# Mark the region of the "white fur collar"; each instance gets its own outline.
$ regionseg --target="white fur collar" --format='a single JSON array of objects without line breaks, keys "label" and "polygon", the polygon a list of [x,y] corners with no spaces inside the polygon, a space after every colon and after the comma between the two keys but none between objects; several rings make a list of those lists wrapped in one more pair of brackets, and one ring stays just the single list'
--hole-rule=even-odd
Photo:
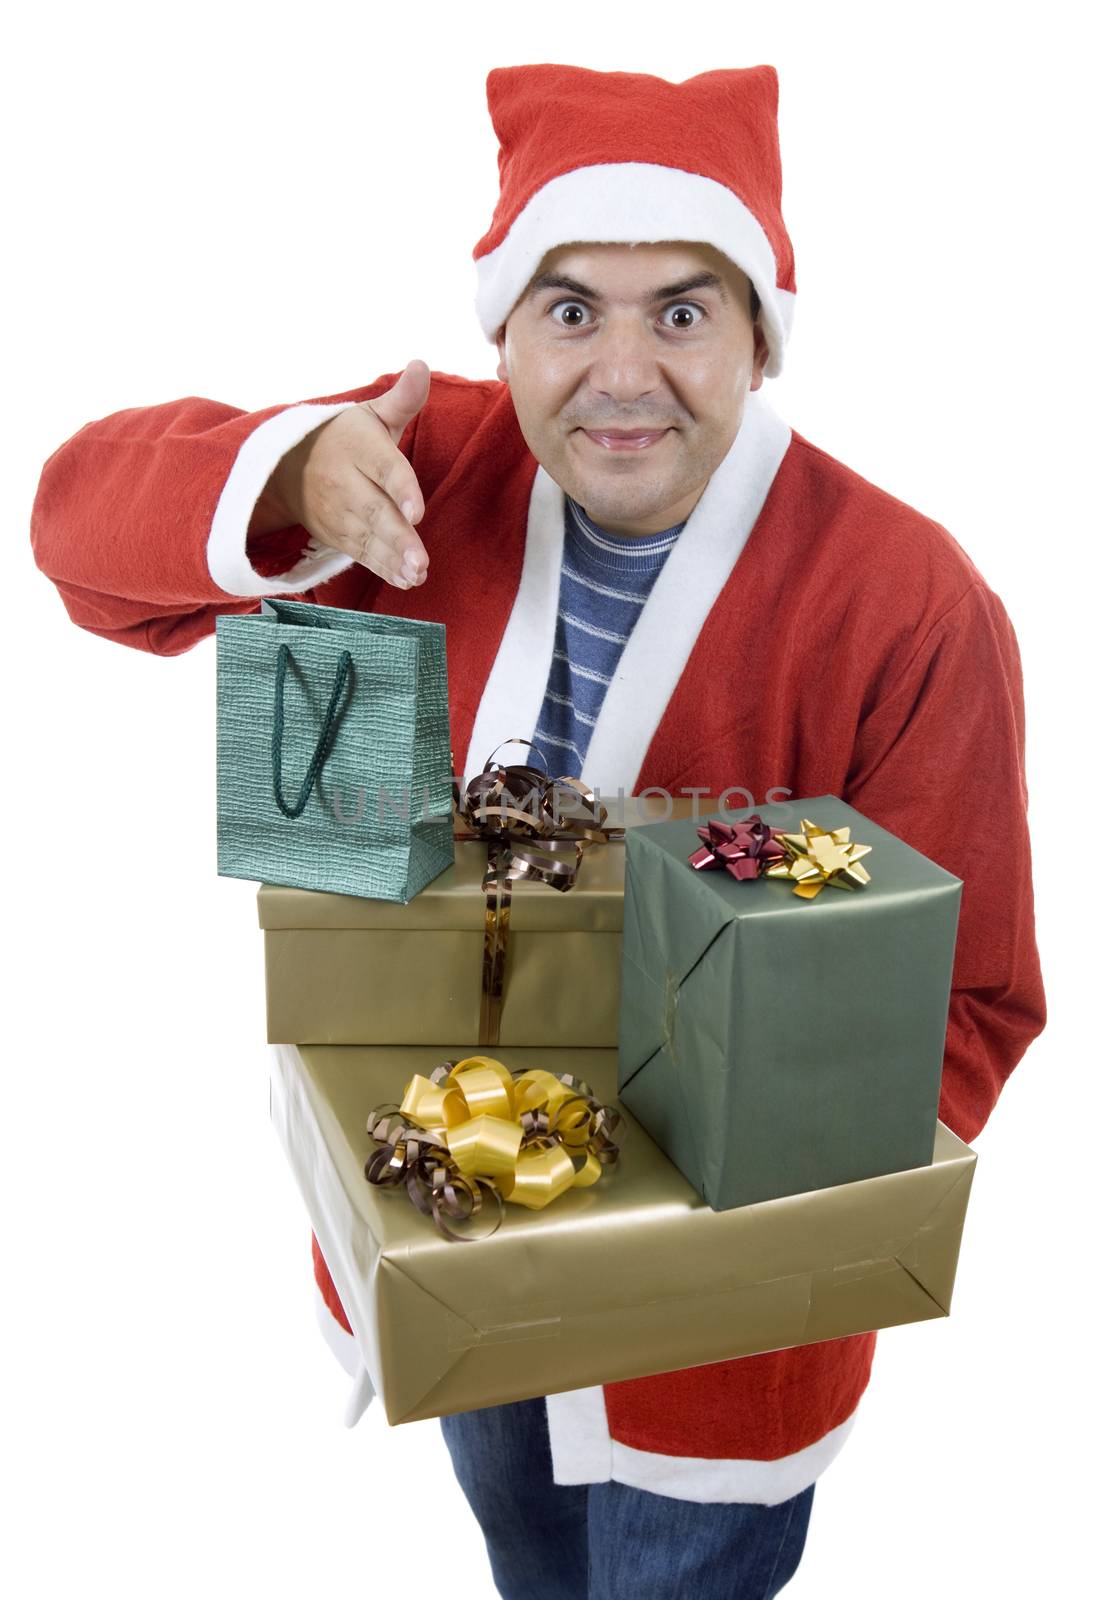
[{"label": "white fur collar", "polygon": [[[727,580],[755,524],[789,444],[792,431],[756,390],[749,394],[737,438],[709,482],[665,562],[623,651],[593,731],[580,778],[608,799],[619,791],[632,792],[649,746],[711,608]],[[480,772],[494,747],[510,737],[533,737],[552,666],[564,536],[564,490],[539,466],[531,492],[523,566],[518,593],[476,715],[464,773],[468,778]],[[512,760],[539,762],[539,756],[517,749],[505,752]]]}]

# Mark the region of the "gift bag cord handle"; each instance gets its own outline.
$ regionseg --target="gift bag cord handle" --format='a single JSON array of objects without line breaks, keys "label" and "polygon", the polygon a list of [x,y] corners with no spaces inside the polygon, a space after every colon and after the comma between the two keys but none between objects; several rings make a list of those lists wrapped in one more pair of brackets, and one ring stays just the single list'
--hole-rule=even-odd
[{"label": "gift bag cord handle", "polygon": [[303,812],[345,710],[345,704],[339,710],[345,683],[353,665],[351,653],[346,650],[340,651],[334,683],[320,734],[297,799],[290,807],[283,798],[281,761],[284,726],[284,691],[287,668],[291,653],[287,644],[281,644],[276,661],[272,757],[274,796],[279,809],[290,818],[297,818]]}]

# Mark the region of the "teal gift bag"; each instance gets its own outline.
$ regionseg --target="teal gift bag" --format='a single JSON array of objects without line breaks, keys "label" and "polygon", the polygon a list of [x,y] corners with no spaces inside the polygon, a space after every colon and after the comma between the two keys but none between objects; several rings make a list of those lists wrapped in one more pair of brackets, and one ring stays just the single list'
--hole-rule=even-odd
[{"label": "teal gift bag", "polygon": [[444,625],[300,602],[262,600],[260,613],[217,618],[218,874],[291,886],[406,902],[453,862],[453,799]]}]

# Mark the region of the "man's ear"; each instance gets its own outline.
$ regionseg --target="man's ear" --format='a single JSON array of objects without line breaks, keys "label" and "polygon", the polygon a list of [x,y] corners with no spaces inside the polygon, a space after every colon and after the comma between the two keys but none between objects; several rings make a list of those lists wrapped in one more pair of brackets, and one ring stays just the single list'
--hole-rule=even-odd
[{"label": "man's ear", "polygon": [[769,347],[760,321],[756,320],[753,325],[754,353],[751,386],[752,391],[760,389],[763,382],[763,371],[769,358]]},{"label": "man's ear", "polygon": [[499,358],[497,370],[497,378],[508,385],[508,371],[506,365],[506,328],[504,324],[496,336],[496,344]]}]

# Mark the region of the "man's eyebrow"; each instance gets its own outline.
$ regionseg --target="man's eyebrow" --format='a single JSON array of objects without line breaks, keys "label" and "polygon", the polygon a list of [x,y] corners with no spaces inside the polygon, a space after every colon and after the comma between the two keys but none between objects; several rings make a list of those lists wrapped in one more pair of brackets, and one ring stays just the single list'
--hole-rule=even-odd
[{"label": "man's eyebrow", "polygon": [[[675,298],[700,289],[713,289],[717,291],[722,301],[727,304],[727,296],[722,280],[714,272],[704,271],[673,284],[651,291],[646,295],[646,302],[651,305],[670,298]],[[599,292],[566,275],[548,272],[537,275],[532,279],[526,292],[526,299],[531,298],[546,290],[563,290],[592,302],[600,301],[602,297]]]}]

